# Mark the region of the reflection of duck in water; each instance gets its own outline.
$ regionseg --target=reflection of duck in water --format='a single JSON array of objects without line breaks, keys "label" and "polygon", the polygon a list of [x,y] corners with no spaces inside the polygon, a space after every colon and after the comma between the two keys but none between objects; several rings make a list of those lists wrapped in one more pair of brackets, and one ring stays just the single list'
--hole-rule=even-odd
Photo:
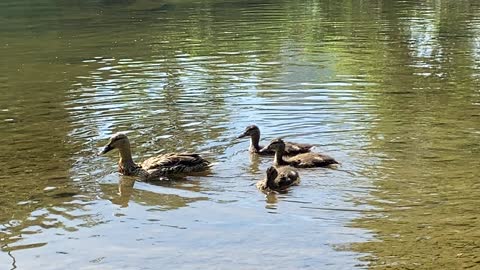
[{"label": "reflection of duck in water", "polygon": [[256,185],[259,190],[265,193],[268,193],[272,191],[285,191],[289,187],[293,185],[298,185],[300,182],[300,178],[298,172],[293,168],[289,166],[282,166],[280,167],[269,167],[266,172],[266,178],[256,183]]},{"label": "reflection of duck in water", "polygon": [[250,153],[249,158],[250,158],[250,162],[249,171],[251,173],[255,173],[253,174],[259,173],[260,169],[260,165],[262,160],[260,156],[253,153]]},{"label": "reflection of duck in water", "polygon": [[[260,137],[260,132],[259,128],[255,125],[251,125],[246,127],[245,131],[240,135],[239,134],[238,138],[243,138],[249,136],[250,138],[250,144],[249,151],[255,153],[262,155],[273,155],[274,151],[269,149],[263,148],[259,145]],[[295,155],[301,153],[309,152],[313,145],[308,144],[304,144],[289,142],[285,142],[285,155]]]},{"label": "reflection of duck in water", "polygon": [[272,140],[269,145],[263,149],[271,150],[275,151],[274,166],[282,166],[289,165],[295,167],[307,168],[310,167],[323,167],[338,163],[335,159],[327,155],[322,154],[318,153],[304,153],[300,154],[290,157],[285,157],[285,153],[286,143],[281,139],[277,138]]},{"label": "reflection of duck in water", "polygon": [[204,171],[211,167],[210,162],[202,158],[199,154],[187,153],[170,153],[150,158],[138,165],[132,160],[129,138],[124,133],[117,133],[112,136],[109,141],[100,154],[104,154],[116,148],[119,150],[119,172],[124,175],[129,176],[138,176],[142,180],[146,181],[153,180],[164,180],[163,176]]},{"label": "reflection of duck in water", "polygon": [[128,207],[128,204],[132,195],[134,191],[134,187],[135,179],[131,177],[122,177],[119,179],[118,188],[118,194],[119,196],[111,200],[113,202],[112,203],[120,205],[122,207]]}]

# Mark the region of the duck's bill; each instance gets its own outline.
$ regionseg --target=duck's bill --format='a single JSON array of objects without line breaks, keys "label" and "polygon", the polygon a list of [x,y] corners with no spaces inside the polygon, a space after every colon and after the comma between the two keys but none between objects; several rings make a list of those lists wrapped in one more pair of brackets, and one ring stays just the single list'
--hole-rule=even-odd
[{"label": "duck's bill", "polygon": [[243,138],[247,136],[247,134],[245,133],[243,133],[236,138],[238,139]]},{"label": "duck's bill", "polygon": [[114,149],[109,145],[107,145],[101,150],[103,151],[99,152],[99,155],[102,155],[109,152],[110,151]]}]

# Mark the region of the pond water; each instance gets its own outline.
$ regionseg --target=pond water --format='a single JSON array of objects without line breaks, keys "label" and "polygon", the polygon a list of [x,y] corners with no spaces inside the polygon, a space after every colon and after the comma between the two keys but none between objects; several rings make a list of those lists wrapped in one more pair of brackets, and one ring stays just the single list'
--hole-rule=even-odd
[{"label": "pond water", "polygon": [[[0,269],[246,269],[480,269],[480,2],[474,0],[334,1],[149,0],[111,1],[4,0],[0,4],[0,190]],[[343,163],[338,169],[300,169],[302,183],[285,194],[264,196],[253,184],[263,178],[272,158],[249,156],[248,141],[234,139],[251,123],[261,127],[263,144],[274,137],[317,145],[314,150],[327,153]],[[126,131],[131,139],[135,161],[170,151],[196,151],[215,163],[211,174],[191,177],[171,183],[143,183],[116,173],[117,153],[95,156],[112,133]]]}]

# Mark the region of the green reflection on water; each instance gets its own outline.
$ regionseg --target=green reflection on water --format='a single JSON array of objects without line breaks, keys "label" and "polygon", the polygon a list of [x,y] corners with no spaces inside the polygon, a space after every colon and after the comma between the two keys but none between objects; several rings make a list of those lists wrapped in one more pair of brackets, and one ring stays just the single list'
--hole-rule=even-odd
[{"label": "green reflection on water", "polygon": [[[204,1],[192,3],[188,1],[90,1],[65,4],[57,1],[10,1],[0,4],[2,42],[0,46],[0,136],[2,173],[0,187],[5,193],[0,199],[0,219],[3,245],[11,245],[39,226],[43,229],[58,228],[70,232],[85,226],[95,227],[104,221],[89,210],[77,216],[68,215],[92,201],[105,199],[126,208],[131,203],[153,206],[164,205],[163,210],[179,209],[204,198],[139,191],[128,185],[96,183],[114,168],[114,159],[93,157],[96,147],[113,131],[128,130],[134,133],[136,158],[169,151],[205,151],[210,158],[227,160],[234,144],[228,138],[239,125],[243,125],[272,104],[282,104],[283,115],[301,111],[280,124],[267,117],[259,119],[284,133],[296,134],[297,129],[288,122],[309,124],[302,132],[318,134],[319,123],[335,125],[324,119],[330,115],[349,115],[348,121],[360,123],[359,133],[333,132],[338,137],[356,135],[337,147],[346,153],[359,137],[367,139],[360,153],[345,157],[344,164],[357,162],[357,173],[367,176],[375,190],[363,201],[376,208],[375,215],[365,215],[352,221],[351,226],[372,230],[375,240],[351,245],[353,250],[370,254],[365,259],[374,268],[476,267],[479,263],[480,230],[478,200],[480,147],[479,114],[480,8],[476,1],[438,1],[388,1],[380,2],[336,1]],[[253,158],[245,171],[260,175],[262,163]],[[210,191],[195,179],[192,186],[185,189],[200,193]],[[44,242],[6,248],[12,250],[43,246]],[[295,95],[302,104],[287,100],[299,90],[308,90]],[[312,100],[321,91],[327,92],[321,101]],[[232,167],[229,173],[236,174],[244,168]],[[267,203],[277,203],[278,198],[267,198]],[[231,176],[226,172],[218,178]],[[266,100],[266,105],[255,105]]]},{"label": "green reflection on water", "polygon": [[[365,91],[371,91],[372,101],[378,119],[369,131],[372,151],[382,156],[377,165],[365,169],[366,173],[373,176],[377,191],[371,193],[375,197],[368,202],[380,210],[381,215],[374,214],[355,220],[352,225],[371,229],[380,241],[371,241],[353,246],[355,250],[370,252],[371,256],[366,257],[373,268],[406,269],[443,268],[454,269],[475,267],[479,266],[480,236],[477,201],[478,195],[479,160],[478,103],[478,58],[472,57],[478,53],[478,47],[473,47],[478,29],[467,23],[479,17],[469,10],[476,4],[464,2],[460,5],[443,5],[447,1],[434,1],[427,3],[408,3],[399,7],[392,6],[387,18],[375,18],[384,21],[389,28],[398,30],[385,33],[385,37],[373,44],[362,44],[366,50],[379,50],[376,59],[365,59],[362,66],[379,85],[374,87],[366,87]],[[355,65],[352,73],[362,72]],[[386,31],[384,25],[379,30]]]}]

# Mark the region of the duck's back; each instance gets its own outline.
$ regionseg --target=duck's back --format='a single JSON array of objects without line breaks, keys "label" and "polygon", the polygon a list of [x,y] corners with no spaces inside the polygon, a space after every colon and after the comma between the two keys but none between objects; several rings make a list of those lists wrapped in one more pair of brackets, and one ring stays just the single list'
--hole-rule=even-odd
[{"label": "duck's back", "polygon": [[291,165],[297,167],[305,168],[312,167],[323,167],[338,163],[335,159],[327,155],[322,154],[318,153],[303,153],[284,159]]},{"label": "duck's back", "polygon": [[164,155],[153,157],[146,160],[142,163],[142,168],[150,172],[155,171],[160,171],[165,174],[189,172],[194,172],[206,170],[210,166],[210,162],[202,158],[199,154],[185,153],[169,153]]},{"label": "duck's back", "polygon": [[294,168],[290,166],[276,166],[277,172],[278,170],[278,175],[274,182],[276,186],[275,188],[278,189],[282,190],[287,188],[293,185],[298,185],[300,182],[300,178],[297,170]]},{"label": "duck's back", "polygon": [[304,144],[289,142],[285,142],[285,152],[283,152],[287,155],[296,155],[298,154],[310,152],[310,151],[313,146],[314,145],[308,144]]},{"label": "duck's back", "polygon": [[[314,145],[308,144],[304,144],[289,142],[285,142],[285,146],[284,155],[291,156],[299,154],[304,153],[310,152]],[[260,147],[260,150],[256,153],[263,155],[274,155],[276,151],[272,150],[263,148],[265,147]],[[255,152],[255,149],[252,150],[250,151]]]}]

